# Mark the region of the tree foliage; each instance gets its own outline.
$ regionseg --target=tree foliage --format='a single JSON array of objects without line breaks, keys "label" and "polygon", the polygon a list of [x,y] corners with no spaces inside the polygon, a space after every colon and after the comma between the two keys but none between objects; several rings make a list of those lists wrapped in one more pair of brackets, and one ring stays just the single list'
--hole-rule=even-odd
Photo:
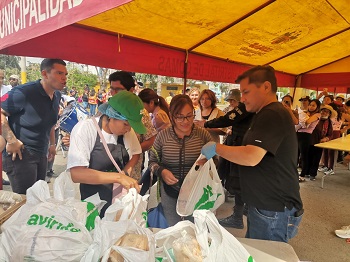
[{"label": "tree foliage", "polygon": [[19,56],[15,56],[3,55],[0,54],[0,69],[2,69],[6,71],[7,73],[8,71],[10,72],[18,74],[17,70],[18,71],[20,72],[20,66],[19,64],[20,58]]},{"label": "tree foliage", "polygon": [[20,64],[19,66],[20,57],[16,56],[2,55],[0,53],[0,69],[4,70],[5,76],[5,85],[8,84],[8,80],[10,76],[10,75],[15,74],[20,76]]},{"label": "tree foliage", "polygon": [[95,66],[96,71],[97,73],[98,81],[102,90],[106,90],[108,85],[108,77],[110,73],[110,70],[107,68],[97,67]]},{"label": "tree foliage", "polygon": [[[85,84],[87,84],[91,87],[95,87],[98,82],[97,77],[97,76],[89,72],[83,70],[82,66],[78,65],[75,63],[69,63],[68,62],[67,67],[68,72],[67,85],[69,91],[72,87],[76,87],[77,90],[81,93],[83,90]],[[40,64],[38,63],[29,63],[29,64],[26,69],[27,71],[27,82],[34,81],[41,78],[40,68]]]},{"label": "tree foliage", "polygon": [[29,62],[29,64],[26,68],[27,74],[27,82],[35,81],[36,80],[41,78],[40,68],[40,64],[38,63],[33,63]]},{"label": "tree foliage", "polygon": [[160,81],[163,83],[174,83],[176,80],[177,79],[173,77],[163,76],[159,77],[158,75],[141,73],[135,73],[135,76],[136,80],[141,82],[145,85],[147,82],[148,86],[146,86],[155,90],[157,89],[157,85],[159,82]]},{"label": "tree foliage", "polygon": [[79,93],[82,93],[85,84],[87,84],[91,87],[95,87],[98,83],[98,79],[97,75],[90,73],[88,70],[84,71],[84,65],[76,64],[78,63],[73,63],[69,62],[67,65],[68,74],[67,85],[69,91],[72,87],[76,87]]}]

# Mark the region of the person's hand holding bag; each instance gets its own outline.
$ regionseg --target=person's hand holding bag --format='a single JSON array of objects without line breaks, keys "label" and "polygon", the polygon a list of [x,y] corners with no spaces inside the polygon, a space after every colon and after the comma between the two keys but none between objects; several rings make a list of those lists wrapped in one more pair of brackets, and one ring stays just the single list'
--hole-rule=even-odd
[{"label": "person's hand holding bag", "polygon": [[134,179],[126,175],[125,173],[121,172],[122,173],[117,173],[120,175],[118,183],[120,183],[125,189],[129,190],[131,188],[135,188],[139,194],[140,191],[140,188],[138,184],[137,180]]},{"label": "person's hand holding bag", "polygon": [[203,154],[206,158],[207,159],[209,160],[210,159],[216,155],[216,142],[210,141],[212,142],[209,142],[202,147],[201,154]]}]

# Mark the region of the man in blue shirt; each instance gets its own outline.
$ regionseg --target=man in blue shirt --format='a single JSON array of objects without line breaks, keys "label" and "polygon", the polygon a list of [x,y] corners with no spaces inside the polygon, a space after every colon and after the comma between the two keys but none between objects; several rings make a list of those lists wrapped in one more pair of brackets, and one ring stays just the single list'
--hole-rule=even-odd
[{"label": "man in blue shirt", "polygon": [[42,79],[21,85],[14,88],[2,97],[1,114],[2,133],[7,142],[6,149],[3,153],[3,169],[7,174],[9,178],[13,192],[21,194],[25,194],[27,189],[33,185],[36,181],[45,179],[47,164],[47,160],[52,160],[55,156],[56,152],[54,126],[56,124],[59,110],[59,103],[61,98],[60,91],[66,86],[67,74],[66,63],[60,59],[44,59],[40,67]]}]

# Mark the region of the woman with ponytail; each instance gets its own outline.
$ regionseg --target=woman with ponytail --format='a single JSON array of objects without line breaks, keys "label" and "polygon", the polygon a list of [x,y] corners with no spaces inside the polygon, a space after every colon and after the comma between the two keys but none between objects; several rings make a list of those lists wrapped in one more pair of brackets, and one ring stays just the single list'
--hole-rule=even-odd
[{"label": "woman with ponytail", "polygon": [[151,89],[147,88],[148,89],[144,89],[139,93],[139,97],[143,102],[144,106],[147,111],[152,114],[151,119],[152,117],[152,123],[158,132],[170,126],[171,125],[169,117],[169,110],[168,105],[163,97],[157,95],[157,93]]},{"label": "woman with ponytail", "polygon": [[[157,95],[157,93],[151,89],[146,88],[142,90],[139,94],[139,98],[143,101],[144,107],[148,112],[152,114],[151,117],[153,126],[155,127],[158,133],[166,128],[171,126],[169,115],[169,108],[167,103],[163,97]],[[142,176],[142,177],[139,183],[143,185],[140,192],[141,195],[144,195],[147,191],[149,189],[151,176],[150,175],[150,171],[151,170],[147,169]],[[157,180],[155,177],[152,182],[152,186]]]}]

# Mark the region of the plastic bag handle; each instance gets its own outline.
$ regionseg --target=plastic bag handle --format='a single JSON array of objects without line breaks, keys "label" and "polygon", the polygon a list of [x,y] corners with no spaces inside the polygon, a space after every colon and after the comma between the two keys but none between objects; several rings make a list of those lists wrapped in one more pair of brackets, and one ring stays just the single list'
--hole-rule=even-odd
[{"label": "plastic bag handle", "polygon": [[214,215],[211,211],[207,210],[195,210],[193,215],[195,220],[195,227],[196,237],[199,244],[201,247],[203,257],[208,257],[210,254],[208,239],[211,239],[211,244],[210,248],[215,249],[220,246],[223,241],[223,237],[220,226]]}]

